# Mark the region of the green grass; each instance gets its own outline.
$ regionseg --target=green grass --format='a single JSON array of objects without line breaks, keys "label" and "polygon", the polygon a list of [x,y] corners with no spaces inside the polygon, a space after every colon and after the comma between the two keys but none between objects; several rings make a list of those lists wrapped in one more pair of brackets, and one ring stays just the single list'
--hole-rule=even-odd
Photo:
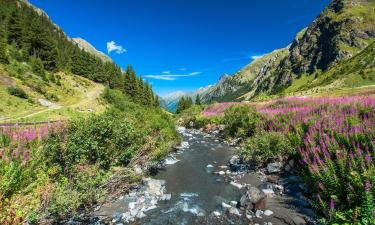
[{"label": "green grass", "polygon": [[[104,89],[103,85],[95,83],[89,80],[79,76],[64,73],[48,74],[50,81],[45,81],[36,75],[32,73],[30,66],[24,63],[19,63],[14,61],[8,65],[0,65],[0,100],[0,121],[9,121],[14,120],[23,121],[31,121],[67,119],[83,115],[84,116],[91,112],[103,112],[106,107],[100,100],[100,95]],[[13,87],[17,86],[26,92],[28,99],[25,99],[11,95],[7,91],[8,87]],[[45,99],[59,105],[59,109],[50,109],[39,104],[38,99]]]}]

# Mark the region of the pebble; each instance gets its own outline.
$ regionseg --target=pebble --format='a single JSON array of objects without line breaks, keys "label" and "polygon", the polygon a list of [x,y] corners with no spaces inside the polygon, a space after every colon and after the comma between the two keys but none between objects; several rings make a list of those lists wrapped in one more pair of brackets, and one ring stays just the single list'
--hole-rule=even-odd
[{"label": "pebble", "polygon": [[274,191],[271,189],[262,189],[262,192],[268,197],[272,197],[274,195]]},{"label": "pebble", "polygon": [[265,210],[263,214],[266,216],[269,216],[273,214],[274,213],[270,210]]},{"label": "pebble", "polygon": [[219,171],[219,175],[225,175],[225,172],[223,171]]},{"label": "pebble", "polygon": [[221,216],[221,213],[217,211],[215,211],[214,210],[213,215],[217,217]]},{"label": "pebble", "polygon": [[231,205],[234,207],[236,207],[238,203],[237,201],[231,201],[230,204]]},{"label": "pebble", "polygon": [[222,207],[225,208],[231,208],[231,206],[230,205],[225,203],[226,202],[222,202]]},{"label": "pebble", "polygon": [[210,164],[205,167],[209,168],[212,168],[214,166]]},{"label": "pebble", "polygon": [[257,218],[261,218],[261,215],[263,215],[263,211],[261,210],[257,210],[255,214],[255,215]]},{"label": "pebble", "polygon": [[231,181],[230,184],[238,188],[239,189],[240,189],[244,186],[240,184],[235,182]]}]

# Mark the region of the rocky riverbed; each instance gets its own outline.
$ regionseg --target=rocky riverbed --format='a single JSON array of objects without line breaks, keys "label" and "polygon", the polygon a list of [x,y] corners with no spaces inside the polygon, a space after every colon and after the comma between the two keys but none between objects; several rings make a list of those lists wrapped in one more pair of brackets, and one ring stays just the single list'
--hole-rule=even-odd
[{"label": "rocky riverbed", "polygon": [[[284,163],[276,162],[268,164],[266,168],[255,170],[251,170],[248,165],[242,164],[239,158],[235,154],[235,148],[219,137],[219,131],[215,130],[209,133],[205,133],[201,130],[187,129],[178,126],[177,130],[183,138],[181,145],[158,166],[158,172],[155,176],[144,178],[139,186],[133,187],[128,194],[120,196],[117,200],[97,208],[93,214],[92,224],[179,224],[257,224],[261,225],[282,224],[300,225],[309,224],[315,224],[315,215],[310,206],[310,202],[305,196],[307,189],[301,182],[299,178],[294,172],[295,162],[291,161]],[[142,172],[141,168],[135,167],[136,172]]]}]

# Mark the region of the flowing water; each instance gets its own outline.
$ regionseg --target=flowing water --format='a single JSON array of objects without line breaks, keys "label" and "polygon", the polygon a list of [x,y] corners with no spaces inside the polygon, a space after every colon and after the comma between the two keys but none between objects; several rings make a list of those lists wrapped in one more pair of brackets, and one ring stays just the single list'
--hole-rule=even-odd
[{"label": "flowing water", "polygon": [[216,168],[227,163],[233,153],[233,149],[227,145],[220,142],[215,137],[206,137],[199,133],[183,133],[183,141],[189,146],[177,153],[175,164],[167,165],[165,170],[159,172],[154,178],[166,181],[166,192],[171,194],[171,200],[162,202],[159,204],[157,209],[151,212],[139,222],[142,224],[195,224],[195,221],[207,221],[207,217],[211,217],[213,211],[221,211],[221,206],[222,202],[237,201],[241,195],[239,189],[223,181],[223,177],[212,173],[213,168]]},{"label": "flowing water", "polygon": [[[170,200],[163,201],[159,200],[156,205],[151,207],[151,210],[147,210],[130,220],[132,224],[158,224],[162,225],[173,224],[242,224],[242,222],[232,220],[225,217],[222,206],[223,201],[229,204],[232,201],[238,201],[242,194],[238,188],[230,184],[224,180],[224,176],[216,175],[213,170],[217,170],[226,171],[225,166],[230,158],[233,154],[234,149],[220,141],[216,137],[208,136],[196,131],[179,130],[183,140],[182,144],[178,151],[165,161],[166,165],[164,169],[159,171],[152,179],[163,182],[163,192],[170,194]],[[105,209],[106,213],[117,214],[118,218],[123,217],[115,222],[119,224],[124,222],[124,212],[130,208],[124,205],[129,204],[129,200],[121,199],[114,203],[109,209]],[[136,201],[143,197],[144,194],[127,198],[131,201]],[[214,213],[224,215],[220,217],[220,221]]]}]

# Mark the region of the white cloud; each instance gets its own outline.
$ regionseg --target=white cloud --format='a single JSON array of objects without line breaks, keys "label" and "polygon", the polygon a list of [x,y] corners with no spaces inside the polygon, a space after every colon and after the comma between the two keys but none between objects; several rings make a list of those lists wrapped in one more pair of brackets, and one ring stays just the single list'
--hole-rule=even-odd
[{"label": "white cloud", "polygon": [[187,70],[187,68],[181,68],[178,70],[183,71]]},{"label": "white cloud", "polygon": [[114,51],[118,54],[121,54],[126,52],[126,49],[121,46],[122,45],[118,45],[113,41],[109,41],[111,42],[107,42],[107,49],[108,53],[112,53],[110,52]]},{"label": "white cloud", "polygon": [[193,76],[198,75],[202,72],[192,72],[188,74],[191,76]]},{"label": "white cloud", "polygon": [[170,74],[170,71],[163,71],[162,74],[156,74],[144,75],[144,77],[149,78],[161,80],[166,80],[171,81],[175,80],[179,77],[185,77],[196,76],[202,73],[200,72],[193,72],[186,74]]},{"label": "white cloud", "polygon": [[175,79],[177,78],[168,76],[162,75],[145,75],[144,77],[155,79],[160,80],[165,80],[170,81],[177,80]]},{"label": "white cloud", "polygon": [[252,55],[251,58],[252,59],[254,60],[260,58],[264,56],[265,55]]}]

